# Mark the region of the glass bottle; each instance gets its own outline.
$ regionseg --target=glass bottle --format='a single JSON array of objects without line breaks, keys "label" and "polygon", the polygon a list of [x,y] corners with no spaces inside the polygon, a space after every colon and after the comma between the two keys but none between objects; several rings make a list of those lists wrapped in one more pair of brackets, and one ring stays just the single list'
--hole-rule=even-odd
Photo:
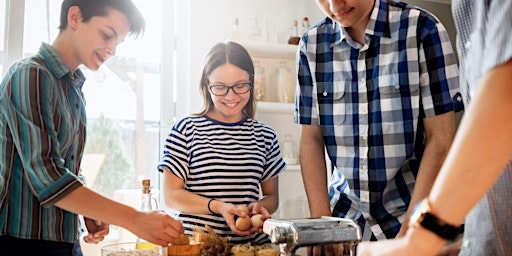
[{"label": "glass bottle", "polygon": [[239,24],[239,19],[237,18],[235,18],[233,23],[233,27],[231,32],[229,36],[228,35],[228,40],[231,41],[241,41],[243,38],[242,32],[240,31]]},{"label": "glass bottle", "polygon": [[290,30],[290,36],[288,40],[288,44],[293,45],[298,45],[300,40],[300,38],[298,32],[298,23],[296,19],[294,20],[293,21],[292,26]]},{"label": "glass bottle", "polygon": [[262,42],[263,40],[263,36],[260,27],[259,27],[257,18],[253,18],[251,24],[251,26],[249,30],[249,34],[248,39],[254,42]]},{"label": "glass bottle", "polygon": [[298,163],[297,154],[298,156],[297,150],[296,152],[297,147],[294,142],[291,134],[284,134],[284,139],[282,143],[282,153],[284,161],[289,165],[294,165]]},{"label": "glass bottle", "polygon": [[303,35],[309,30],[310,26],[309,20],[308,17],[304,17],[302,21],[302,27],[301,34]]},{"label": "glass bottle", "polygon": [[[144,212],[149,212],[153,210],[157,210],[158,208],[158,201],[155,196],[151,193],[151,186],[150,179],[145,179],[143,180],[142,181],[142,190],[141,205],[140,210]],[[136,249],[154,249],[158,248],[158,245],[149,242],[141,238],[137,238],[136,247]]]},{"label": "glass bottle", "polygon": [[280,65],[278,72],[278,82],[277,86],[278,90],[277,89],[278,97],[278,101],[282,103],[292,103],[294,102],[295,90],[295,81],[291,72],[286,63],[286,61],[282,61],[281,60]]},{"label": "glass bottle", "polygon": [[254,69],[255,73],[254,78],[254,99],[257,101],[267,101],[267,84],[265,70],[263,66],[261,66],[259,61],[255,59],[254,64]]}]

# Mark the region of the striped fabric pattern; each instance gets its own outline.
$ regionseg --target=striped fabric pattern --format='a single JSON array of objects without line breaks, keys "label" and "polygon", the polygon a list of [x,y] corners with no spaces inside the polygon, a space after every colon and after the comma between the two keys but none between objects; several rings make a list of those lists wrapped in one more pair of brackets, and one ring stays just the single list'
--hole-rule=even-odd
[{"label": "striped fabric pattern", "polygon": [[363,227],[363,239],[368,240],[373,236],[379,239],[392,238],[397,234],[410,200],[424,145],[423,119],[464,108],[458,86],[458,69],[449,38],[444,26],[430,13],[415,7],[391,1],[376,0],[365,34],[365,44],[361,45],[352,39],[345,29],[328,18],[315,25],[302,38],[297,56],[298,80],[294,121],[299,124],[321,126],[328,155],[335,168],[329,187],[333,216],[356,218]]},{"label": "striped fabric pattern", "polygon": [[53,206],[54,203],[82,184],[79,175],[80,160],[84,150],[86,122],[85,107],[81,88],[85,79],[80,70],[72,73],[52,46],[43,43],[36,55],[15,63],[4,77],[0,86],[0,158],[0,220],[0,234],[19,238],[66,242],[75,242],[79,235],[79,220],[77,215]]},{"label": "striped fabric pattern", "polygon": [[[235,204],[248,204],[259,200],[260,196],[259,184],[264,181],[277,176],[286,166],[281,154],[276,134],[272,128],[262,123],[252,119],[247,119],[237,123],[222,123],[204,116],[190,116],[182,119],[173,126],[165,142],[163,157],[158,169],[162,171],[163,165],[167,167],[178,177],[184,180],[186,190],[208,198],[211,198]],[[231,243],[244,243],[249,242],[256,244],[268,242],[266,235],[262,233],[249,237],[239,237],[231,231],[220,214],[210,215],[180,214],[178,219],[183,222],[186,232],[190,233],[197,228],[204,228],[206,224],[211,227],[221,236],[231,237]]]}]

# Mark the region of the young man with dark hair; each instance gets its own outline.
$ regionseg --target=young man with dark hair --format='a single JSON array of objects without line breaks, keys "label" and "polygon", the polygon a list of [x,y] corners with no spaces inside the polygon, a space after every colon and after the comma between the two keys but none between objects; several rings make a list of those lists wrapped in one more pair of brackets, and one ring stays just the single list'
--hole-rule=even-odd
[{"label": "young man with dark hair", "polygon": [[102,241],[109,231],[109,224],[121,226],[142,238],[165,247],[184,231],[181,223],[161,211],[142,212],[109,199],[85,187],[80,170],[80,165],[84,150],[87,120],[82,89],[85,78],[78,66],[83,65],[91,70],[96,70],[111,56],[115,55],[117,45],[129,35],[139,36],[144,32],[145,24],[141,14],[130,0],[64,0],[62,4],[60,32],[52,44],[42,43],[38,53],[14,63],[0,84],[0,247],[4,255],[72,255],[73,246],[80,236],[80,226],[79,215],[83,215],[88,233],[84,238],[85,242],[94,243]]}]

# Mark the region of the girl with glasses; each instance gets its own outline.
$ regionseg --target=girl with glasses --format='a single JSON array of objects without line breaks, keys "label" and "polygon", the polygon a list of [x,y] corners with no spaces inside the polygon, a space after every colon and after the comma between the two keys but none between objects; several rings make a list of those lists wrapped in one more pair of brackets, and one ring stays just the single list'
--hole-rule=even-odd
[{"label": "girl with glasses", "polygon": [[[252,60],[247,51],[239,44],[232,42],[215,44],[206,57],[200,81],[200,89],[204,104],[202,110],[198,113],[179,120],[172,128],[164,144],[162,159],[157,169],[163,173],[163,191],[164,201],[167,206],[179,212],[178,220],[182,221],[186,233],[190,234],[199,228],[211,227],[219,236],[229,238],[231,244],[241,244],[249,242],[256,244],[269,243],[268,237],[262,232],[261,227],[252,227],[248,230],[240,230],[234,221],[240,217],[262,214],[263,219],[268,219],[278,208],[278,174],[285,169],[286,165],[281,155],[278,141],[275,131],[270,127],[254,119],[255,111],[255,104],[253,84],[254,80],[254,68]],[[238,206],[247,206],[250,213],[244,213]]]}]

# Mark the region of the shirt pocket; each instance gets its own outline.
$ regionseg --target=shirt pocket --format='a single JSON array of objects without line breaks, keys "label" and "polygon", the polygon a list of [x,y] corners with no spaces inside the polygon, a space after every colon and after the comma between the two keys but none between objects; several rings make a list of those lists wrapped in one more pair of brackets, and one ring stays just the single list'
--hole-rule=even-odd
[{"label": "shirt pocket", "polygon": [[337,82],[317,82],[315,83],[317,90],[316,92],[318,101],[319,111],[320,124],[329,126],[332,125],[339,125],[344,123],[346,118],[347,112],[347,106],[346,87],[350,85],[349,82],[343,81]]},{"label": "shirt pocket", "polygon": [[380,110],[383,124],[392,125],[399,125],[412,122],[416,119],[419,109],[419,84],[401,83],[398,74],[393,75],[383,76],[379,80],[379,90]]}]

